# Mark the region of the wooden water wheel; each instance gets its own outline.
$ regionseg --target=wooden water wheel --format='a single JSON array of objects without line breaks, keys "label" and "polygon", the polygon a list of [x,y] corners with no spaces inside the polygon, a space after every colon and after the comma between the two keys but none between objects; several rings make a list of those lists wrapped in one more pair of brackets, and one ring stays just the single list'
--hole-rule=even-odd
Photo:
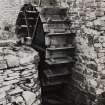
[{"label": "wooden water wheel", "polygon": [[66,83],[71,71],[70,72],[72,66],[73,60],[74,51],[73,40],[75,36],[75,34],[70,32],[72,31],[70,29],[71,24],[68,18],[67,17],[67,8],[57,7],[48,7],[42,8],[40,12],[37,11],[39,11],[36,6],[34,6],[30,4],[25,4],[21,9],[18,16],[16,24],[17,28],[16,27],[16,32],[18,37],[31,37],[32,39],[32,47],[39,51],[40,60],[39,67],[39,77],[41,82],[42,92],[42,100],[44,104],[43,105],[66,105],[64,104],[69,105],[65,99],[63,99],[62,95],[65,95],[60,91],[64,92],[63,84],[65,84]]},{"label": "wooden water wheel", "polygon": [[16,25],[16,33],[18,37],[18,38],[22,38],[23,36],[23,38],[30,37],[32,38],[32,46],[37,50],[43,49],[44,51],[45,47],[45,38],[44,34],[43,27],[39,14],[38,9],[37,11],[36,6],[34,6],[31,4],[24,4],[22,8],[21,8],[17,18]]}]

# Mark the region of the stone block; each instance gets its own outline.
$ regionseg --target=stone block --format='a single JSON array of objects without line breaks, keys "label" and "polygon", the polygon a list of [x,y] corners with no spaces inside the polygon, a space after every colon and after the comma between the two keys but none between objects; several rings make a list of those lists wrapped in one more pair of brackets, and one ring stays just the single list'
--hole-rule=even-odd
[{"label": "stone block", "polygon": [[19,96],[11,96],[12,98],[11,99],[12,103],[11,101],[10,105],[12,104],[13,105],[17,105],[21,103],[23,105],[25,105],[25,101],[21,95],[17,95]]},{"label": "stone block", "polygon": [[8,75],[13,73],[14,72],[10,70],[12,69],[6,69],[4,72],[5,75]]},{"label": "stone block", "polygon": [[98,74],[97,71],[94,71],[90,69],[86,69],[84,72],[85,76],[85,78],[89,78],[93,77],[94,78],[98,78]]},{"label": "stone block", "polygon": [[0,63],[0,69],[6,69],[7,68],[7,64],[6,60],[1,60]]},{"label": "stone block", "polygon": [[19,87],[19,86],[15,86],[17,87],[14,87],[14,89],[10,89],[8,92],[8,95],[13,96],[11,95],[21,94],[24,90]]},{"label": "stone block", "polygon": [[100,36],[99,38],[99,42],[103,43],[104,41],[105,43],[105,36]]},{"label": "stone block", "polygon": [[99,36],[95,36],[94,39],[94,43],[99,43]]},{"label": "stone block", "polygon": [[104,11],[98,10],[96,10],[96,17],[99,17],[104,16]]},{"label": "stone block", "polygon": [[93,78],[98,78],[99,75],[98,72],[94,72],[93,70]]},{"label": "stone block", "polygon": [[103,69],[100,73],[100,78],[105,80],[105,67],[104,70]]},{"label": "stone block", "polygon": [[4,56],[0,54],[0,61],[2,61]]},{"label": "stone block", "polygon": [[89,62],[86,66],[88,66],[86,67],[92,70],[97,71],[97,64],[93,62]]},{"label": "stone block", "polygon": [[0,95],[0,104],[2,105],[6,105],[6,99],[5,96],[6,98],[6,93],[5,92],[1,92]]},{"label": "stone block", "polygon": [[85,88],[85,84],[80,81],[73,79],[71,83],[72,83],[72,85],[81,91],[86,91]]},{"label": "stone block", "polygon": [[[33,93],[28,91],[24,91],[22,95],[23,95],[23,96],[26,101],[27,105],[32,105],[33,102],[34,104],[36,100],[37,102],[36,98],[37,98],[36,94]],[[39,105],[41,103],[37,104]]]},{"label": "stone block", "polygon": [[105,57],[101,58],[99,58],[98,61],[98,63],[103,63],[101,64],[105,63]]},{"label": "stone block", "polygon": [[76,64],[74,68],[72,69],[81,73],[83,73],[84,72],[85,66],[82,64]]},{"label": "stone block", "polygon": [[7,74],[8,77],[12,77],[19,76],[21,74],[18,72],[13,72],[15,73]]},{"label": "stone block", "polygon": [[15,80],[8,81],[4,81],[2,85],[7,86],[14,84],[15,84],[20,81],[18,80],[20,79],[13,79]]},{"label": "stone block", "polygon": [[90,21],[86,23],[86,27],[92,28],[93,26],[93,22],[90,22]]},{"label": "stone block", "polygon": [[28,71],[28,69],[24,70],[21,74],[22,75],[28,75],[32,73],[32,71]]},{"label": "stone block", "polygon": [[99,58],[100,58],[105,56],[105,53],[99,53],[97,54]]},{"label": "stone block", "polygon": [[102,44],[100,43],[96,43],[95,42],[94,47],[98,48],[102,48]]},{"label": "stone block", "polygon": [[7,59],[7,64],[8,68],[13,67],[15,67],[19,66],[19,58],[17,56],[9,55],[7,56],[5,56],[6,61]]},{"label": "stone block", "polygon": [[105,49],[105,43],[102,43],[102,47],[104,47]]},{"label": "stone block", "polygon": [[23,54],[23,55],[22,59],[21,57],[19,57],[20,65],[25,65],[34,63],[34,58],[35,54],[30,55],[29,53],[27,54]]},{"label": "stone block", "polygon": [[95,19],[96,19],[96,17],[95,12],[90,12],[86,14],[86,20],[91,21]]},{"label": "stone block", "polygon": [[97,86],[98,85],[96,80],[91,78],[90,80],[89,78],[89,82],[88,80],[90,87],[93,87],[94,89],[94,91]]},{"label": "stone block", "polygon": [[15,76],[13,77],[8,77],[3,80],[6,81],[10,81],[15,79],[19,80],[21,78],[19,76]]},{"label": "stone block", "polygon": [[103,48],[101,49],[100,50],[99,48],[98,53],[105,53],[105,49]]},{"label": "stone block", "polygon": [[103,93],[103,89],[98,88],[96,91],[96,95],[101,95],[99,94]]},{"label": "stone block", "polygon": [[22,71],[23,68],[21,66],[19,67],[11,68],[11,71],[17,72]]},{"label": "stone block", "polygon": [[72,73],[73,79],[83,82],[84,82],[85,77],[84,74],[82,74],[76,71],[73,71]]},{"label": "stone block", "polygon": [[99,66],[98,64],[98,71],[102,71],[104,69],[105,65],[104,64],[100,64]]},{"label": "stone block", "polygon": [[89,93],[95,95],[96,93],[96,89],[92,87],[89,87],[88,89]]},{"label": "stone block", "polygon": [[104,31],[105,30],[105,26],[102,26],[102,28],[101,26],[99,30]]}]

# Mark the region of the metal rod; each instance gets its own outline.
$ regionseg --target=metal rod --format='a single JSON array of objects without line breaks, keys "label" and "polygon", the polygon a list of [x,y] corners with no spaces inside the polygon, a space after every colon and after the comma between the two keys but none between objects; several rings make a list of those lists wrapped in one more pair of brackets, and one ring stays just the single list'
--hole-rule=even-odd
[{"label": "metal rod", "polygon": [[[33,33],[32,37],[32,41],[35,36],[35,34],[37,27],[40,15],[40,14],[39,12],[36,22]],[[38,8],[39,7],[40,7],[42,0],[39,0]]]},{"label": "metal rod", "polygon": [[39,19],[39,15],[40,17],[39,13],[38,15],[35,26],[34,27],[33,35],[32,36],[32,41],[35,35],[35,31],[36,31]]},{"label": "metal rod", "polygon": [[25,15],[26,7],[24,12],[23,12],[25,17],[25,21],[27,26],[28,36],[29,38],[29,33],[30,35],[28,24],[26,14]]}]

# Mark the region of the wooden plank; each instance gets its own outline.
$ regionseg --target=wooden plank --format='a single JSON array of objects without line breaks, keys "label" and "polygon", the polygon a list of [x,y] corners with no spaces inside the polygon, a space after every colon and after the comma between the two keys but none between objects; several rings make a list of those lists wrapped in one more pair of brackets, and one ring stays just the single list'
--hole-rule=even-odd
[{"label": "wooden plank", "polygon": [[58,81],[52,82],[41,80],[42,85],[45,86],[54,86],[63,84],[65,82]]},{"label": "wooden plank", "polygon": [[65,36],[61,35],[63,36],[57,36],[47,37],[46,35],[45,40],[45,45],[47,46],[48,50],[56,50],[67,49],[68,48],[69,49],[75,46],[73,46],[74,41],[73,43],[73,38],[72,38],[68,35],[69,36],[63,35]]},{"label": "wooden plank", "polygon": [[43,14],[50,15],[66,15],[67,13],[67,8],[59,7],[53,7],[55,8],[51,7],[44,7],[43,9],[42,7],[41,14],[45,15]]},{"label": "wooden plank", "polygon": [[26,12],[31,13],[38,13],[40,12],[34,11],[27,10]]},{"label": "wooden plank", "polygon": [[75,48],[73,46],[69,46],[67,47],[55,48],[47,48],[47,50],[53,50],[51,51],[62,50],[69,50]]},{"label": "wooden plank", "polygon": [[46,23],[51,24],[70,24],[70,21],[64,20],[58,19],[60,20],[54,20],[52,19],[50,20]]},{"label": "wooden plank", "polygon": [[43,71],[47,78],[51,78],[54,77],[52,78],[56,77],[69,75],[69,72],[67,68],[68,67],[64,68],[66,67],[62,68],[58,68],[58,70],[54,69],[48,69]]},{"label": "wooden plank", "polygon": [[46,36],[59,36],[66,35],[73,36],[70,31],[68,33],[67,31],[63,33],[47,33]]},{"label": "wooden plank", "polygon": [[53,59],[48,59],[44,61],[50,65],[58,64],[62,64],[74,62],[72,58],[70,57],[68,57],[66,58]]}]

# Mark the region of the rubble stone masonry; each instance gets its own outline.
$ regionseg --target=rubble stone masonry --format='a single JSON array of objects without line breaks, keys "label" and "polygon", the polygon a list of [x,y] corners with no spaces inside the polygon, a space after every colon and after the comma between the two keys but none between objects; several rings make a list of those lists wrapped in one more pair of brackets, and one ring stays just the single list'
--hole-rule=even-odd
[{"label": "rubble stone masonry", "polygon": [[40,104],[41,92],[40,85],[38,77],[38,72],[37,68],[39,59],[38,57],[38,53],[31,48],[26,46],[22,46],[18,47],[9,45],[10,46],[6,46],[0,47],[0,104],[3,105],[20,105],[21,102],[21,105],[38,105]]},{"label": "rubble stone masonry", "polygon": [[69,5],[69,10],[68,15],[72,22],[72,28],[71,26],[72,31],[76,33],[75,44],[76,44],[75,59],[75,65],[72,71],[72,79],[68,87],[68,90],[71,91],[69,97],[70,95],[69,99],[73,99],[73,102],[77,105],[105,105],[105,0],[73,0],[71,1],[67,0]]},{"label": "rubble stone masonry", "polygon": [[16,45],[17,38],[14,31],[16,19],[17,19],[18,12],[20,11],[21,4],[21,0],[0,0],[0,105],[40,105],[41,101],[40,100],[41,96],[41,92],[40,85],[38,77],[38,63],[39,59],[38,54],[35,50],[25,45],[17,46]]},{"label": "rubble stone masonry", "polygon": [[[68,16],[72,22],[72,24],[71,31],[76,33],[75,44],[76,48],[75,55],[75,65],[72,71],[72,79],[70,79],[70,85],[69,83],[65,90],[65,94],[67,94],[67,98],[68,100],[72,100],[73,105],[105,105],[105,0],[66,0],[66,1],[69,6]],[[21,65],[25,63],[22,61],[27,61],[27,54],[31,52],[29,52],[25,53],[26,49],[24,49],[24,45],[22,48],[6,47],[2,48],[1,46],[0,49],[0,81],[0,104],[7,105],[11,105],[11,102],[15,104],[15,102],[25,104],[25,102],[29,105],[31,105],[32,103],[27,103],[30,102],[36,102],[36,100],[26,101],[31,99],[27,99],[27,93],[29,97],[39,97],[34,94],[35,90],[29,87],[35,86],[35,83],[31,81],[35,81],[37,77],[34,77],[37,75],[33,75],[38,72],[33,70],[35,70],[32,61],[30,64],[26,65]],[[14,24],[17,14],[20,9],[20,1],[18,0],[7,0],[1,0],[0,3],[0,27],[4,29],[4,26],[9,26],[8,24]],[[0,34],[2,34],[0,42],[1,43],[0,45],[5,44],[1,41],[9,38],[7,37],[12,37],[11,34],[8,34],[10,31],[7,34],[7,30],[2,32],[0,30]],[[11,58],[15,60],[17,62],[13,62],[13,60],[7,58]],[[33,103],[34,104],[32,105],[38,105],[40,102],[38,102],[37,101],[38,104]],[[26,56],[21,56],[24,52]],[[26,59],[26,60],[22,60],[22,57]],[[34,57],[30,56],[28,57],[32,57],[31,62],[33,58]],[[21,100],[21,102],[17,101]],[[14,2],[8,2],[10,1]],[[12,3],[16,2],[18,3]],[[18,92],[15,91],[18,90]],[[36,99],[38,98],[33,98]]]},{"label": "rubble stone masonry", "polygon": [[15,26],[15,23],[18,13],[20,9],[21,4],[21,0],[0,0],[0,27],[2,27],[6,24],[8,23],[9,24],[13,25],[14,24]]},{"label": "rubble stone masonry", "polygon": [[11,27],[10,31],[14,32],[15,25],[18,14],[20,10],[20,9],[25,2],[29,0],[0,0],[0,34],[5,27],[6,26],[11,26]]}]

